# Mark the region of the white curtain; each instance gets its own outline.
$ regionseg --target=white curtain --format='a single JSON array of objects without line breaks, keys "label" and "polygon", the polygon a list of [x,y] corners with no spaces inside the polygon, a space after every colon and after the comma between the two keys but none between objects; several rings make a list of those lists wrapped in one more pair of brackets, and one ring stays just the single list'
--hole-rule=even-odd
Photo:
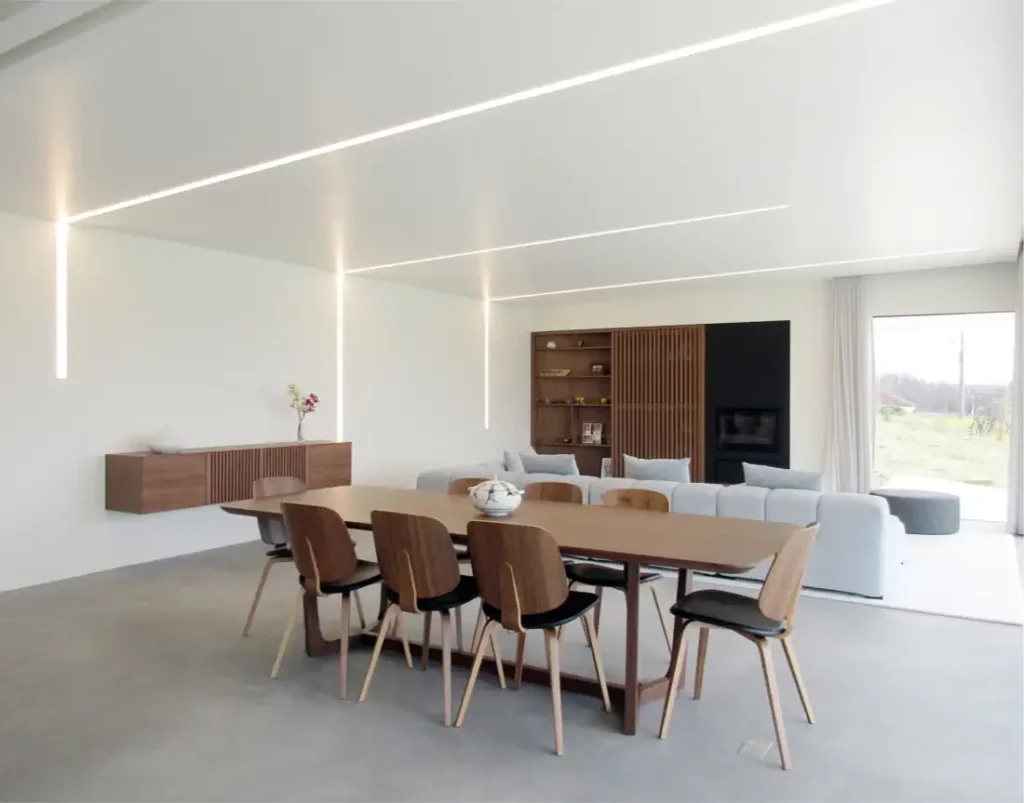
[{"label": "white curtain", "polygon": [[1016,291],[1014,297],[1015,305],[1015,331],[1013,377],[1010,392],[1010,455],[1008,501],[1008,528],[1013,534],[1024,535],[1024,425],[1024,361],[1024,239],[1018,251]]},{"label": "white curtain", "polygon": [[871,490],[873,477],[872,466],[874,439],[874,374],[872,321],[866,307],[864,281],[860,276],[832,280],[832,355],[831,406],[827,450],[827,472],[833,491],[865,493]]}]

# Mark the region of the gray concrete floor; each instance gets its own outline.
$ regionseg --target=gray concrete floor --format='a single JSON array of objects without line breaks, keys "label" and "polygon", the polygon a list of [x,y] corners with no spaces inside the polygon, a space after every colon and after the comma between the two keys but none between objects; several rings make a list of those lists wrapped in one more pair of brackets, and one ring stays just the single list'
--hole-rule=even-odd
[{"label": "gray concrete floor", "polygon": [[[806,597],[798,606],[796,640],[818,723],[807,726],[780,654],[776,660],[794,768],[781,772],[774,749],[756,756],[774,738],[758,662],[752,645],[727,633],[712,634],[703,700],[680,699],[669,740],[656,739],[661,705],[645,706],[637,736],[627,738],[593,698],[565,695],[565,757],[554,758],[548,691],[538,687],[502,692],[491,677],[480,682],[463,730],[442,727],[439,667],[411,672],[397,656],[385,654],[367,703],[337,700],[337,664],[331,659],[306,659],[296,638],[276,682],[267,676],[295,588],[293,568],[276,567],[250,638],[238,636],[261,563],[262,549],[254,543],[0,595],[0,798],[7,800],[692,800],[1004,801],[1022,799],[1022,629]],[[605,604],[602,650],[612,680],[622,676],[622,599],[613,593]],[[668,653],[645,595],[642,660],[646,676],[664,672]],[[565,671],[592,673],[581,631],[574,627],[565,648]],[[350,694],[354,699],[369,659],[367,650],[351,656]],[[325,631],[337,632],[338,611],[324,603]],[[542,641],[535,636],[528,660],[543,662]],[[456,669],[454,695],[458,701],[467,673]],[[466,613],[467,632],[476,613]]]}]

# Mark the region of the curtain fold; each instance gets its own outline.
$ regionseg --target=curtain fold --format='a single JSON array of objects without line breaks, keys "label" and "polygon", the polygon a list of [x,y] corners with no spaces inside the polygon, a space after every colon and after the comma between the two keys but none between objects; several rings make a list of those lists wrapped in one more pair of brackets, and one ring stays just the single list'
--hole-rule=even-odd
[{"label": "curtain fold", "polygon": [[831,405],[827,446],[827,475],[833,491],[865,493],[871,490],[873,478],[872,466],[874,441],[874,373],[872,321],[865,304],[865,284],[862,277],[849,277],[832,280],[832,342]]},{"label": "curtain fold", "polygon": [[1024,535],[1024,425],[1024,342],[1024,240],[1022,240],[1017,259],[1017,282],[1014,296],[1015,322],[1013,376],[1010,391],[1010,457],[1008,491],[1008,516],[1007,523],[1009,531],[1018,535]]}]

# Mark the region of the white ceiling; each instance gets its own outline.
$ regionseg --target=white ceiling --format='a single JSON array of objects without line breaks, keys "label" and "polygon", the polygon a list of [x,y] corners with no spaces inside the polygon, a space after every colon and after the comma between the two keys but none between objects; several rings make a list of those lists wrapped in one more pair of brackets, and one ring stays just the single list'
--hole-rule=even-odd
[{"label": "white ceiling", "polygon": [[[887,6],[539,98],[91,219],[85,224],[329,269],[340,259],[346,269],[780,204],[788,210],[376,271],[365,275],[476,296],[521,295],[584,286],[968,248],[969,253],[801,270],[826,276],[1012,259],[1022,223],[1022,25],[1020,0],[902,0]],[[434,2],[334,3],[152,3],[5,67],[0,65],[0,209],[53,219],[513,92],[834,5],[838,0],[591,0],[530,0],[518,3]],[[0,22],[0,51],[13,28],[38,11],[36,4]]]}]

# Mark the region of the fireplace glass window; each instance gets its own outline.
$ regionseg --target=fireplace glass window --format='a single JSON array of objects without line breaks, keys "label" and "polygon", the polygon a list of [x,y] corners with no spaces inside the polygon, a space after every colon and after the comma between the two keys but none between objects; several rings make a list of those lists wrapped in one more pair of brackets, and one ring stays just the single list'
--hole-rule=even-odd
[{"label": "fireplace glass window", "polygon": [[778,411],[767,409],[720,409],[717,414],[717,447],[724,450],[747,451],[777,451],[779,443]]}]

